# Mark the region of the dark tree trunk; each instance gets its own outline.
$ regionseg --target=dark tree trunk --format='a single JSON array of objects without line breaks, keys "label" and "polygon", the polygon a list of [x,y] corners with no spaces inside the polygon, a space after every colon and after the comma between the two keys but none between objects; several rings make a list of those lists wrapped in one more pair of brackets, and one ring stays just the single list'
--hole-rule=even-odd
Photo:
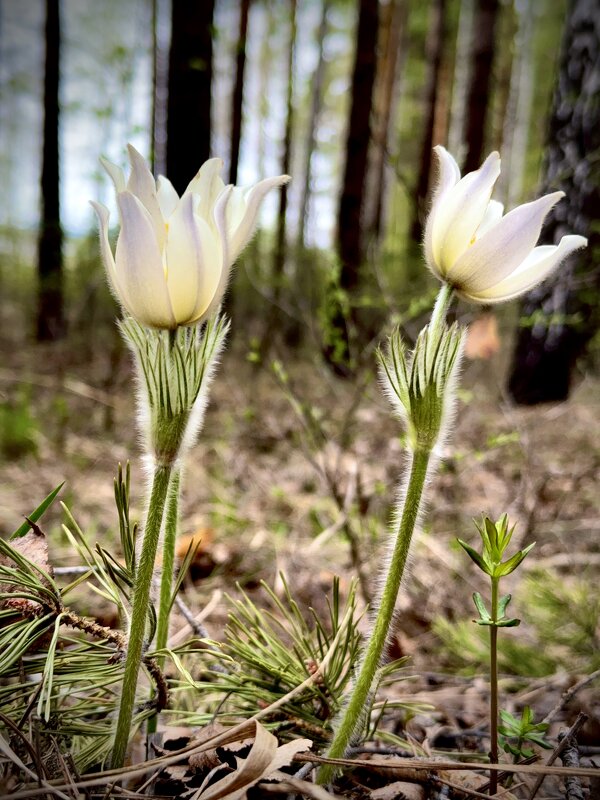
[{"label": "dark tree trunk", "polygon": [[[290,0],[290,31],[286,104],[286,118],[281,166],[282,174],[289,175],[291,162],[292,134],[294,114],[293,99],[294,77],[294,60],[296,33],[296,20],[297,0]],[[274,291],[276,304],[279,299],[285,263],[286,249],[286,221],[288,201],[288,187],[284,184],[280,193],[276,239],[273,266]]]},{"label": "dark tree trunk", "polygon": [[60,220],[59,181],[59,75],[60,53],[60,17],[59,0],[46,0],[46,21],[45,34],[46,48],[45,63],[43,149],[41,183],[42,204],[41,225],[38,246],[38,266],[39,284],[37,318],[37,341],[58,340],[65,332],[63,301],[62,236]]},{"label": "dark tree trunk", "polygon": [[547,240],[557,243],[565,233],[577,233],[588,237],[588,248],[581,251],[560,267],[556,277],[527,295],[521,304],[521,321],[509,383],[510,394],[518,403],[530,405],[543,402],[559,401],[567,398],[575,362],[600,327],[600,224],[600,93],[600,0],[571,0],[565,25],[561,60],[550,122],[546,166],[545,190],[562,189],[567,197],[554,208],[546,228]]},{"label": "dark tree trunk", "polygon": [[356,40],[356,49],[351,90],[351,102],[346,145],[345,162],[338,213],[337,246],[341,265],[340,282],[343,289],[351,291],[359,285],[363,251],[361,210],[363,204],[369,145],[371,137],[371,115],[376,67],[376,57],[379,9],[377,0],[359,0],[359,15]]},{"label": "dark tree trunk", "polygon": [[420,243],[423,235],[423,222],[432,164],[432,150],[434,143],[434,135],[436,111],[440,86],[443,47],[445,36],[445,0],[434,0],[430,10],[429,28],[426,46],[426,58],[428,65],[427,84],[425,102],[426,110],[419,171],[416,189],[416,202],[414,206],[414,214],[411,226],[411,234],[413,241]]},{"label": "dark tree trunk", "polygon": [[334,371],[342,375],[348,375],[353,366],[351,351],[352,330],[363,338],[356,308],[352,304],[352,296],[359,287],[364,253],[364,242],[362,213],[365,196],[368,156],[371,137],[371,118],[376,70],[376,59],[379,19],[379,0],[359,0],[355,58],[352,78],[350,111],[349,115],[342,186],[339,205],[336,243],[340,269],[332,277],[326,291],[322,316],[323,354]]},{"label": "dark tree trunk", "polygon": [[[274,332],[280,317],[280,303],[283,285],[285,263],[286,257],[286,221],[288,202],[287,186],[283,185],[280,194],[275,245],[273,254],[272,283],[273,289],[271,306],[266,321],[260,345],[261,362],[271,346]],[[296,28],[296,20],[297,0],[289,0],[290,18],[290,36],[288,52],[288,65],[286,107],[286,117],[281,165],[282,174],[289,174],[291,161],[293,120],[294,116],[293,99]]]},{"label": "dark tree trunk", "polygon": [[212,54],[212,32],[214,0],[172,0],[172,30],[169,62],[166,165],[169,178],[178,192],[184,191],[192,176],[202,163],[210,157]]},{"label": "dark tree trunk", "polygon": [[488,113],[492,70],[495,48],[495,39],[494,35],[499,8],[499,0],[476,0],[471,49],[471,64],[467,104],[467,114],[465,122],[465,140],[467,144],[467,152],[464,168],[465,172],[477,169],[482,162]]},{"label": "dark tree trunk", "polygon": [[246,44],[249,13],[251,0],[241,0],[240,7],[239,33],[236,57],[236,74],[232,100],[232,120],[229,183],[236,185],[239,159],[242,123],[244,76],[246,57]]},{"label": "dark tree trunk", "polygon": [[311,103],[306,146],[306,158],[304,164],[304,176],[299,207],[299,216],[297,240],[298,250],[304,245],[305,229],[308,213],[308,208],[310,193],[312,158],[315,148],[317,127],[322,104],[323,84],[325,72],[324,43],[328,27],[327,16],[330,5],[330,0],[322,0],[322,7],[321,18],[318,30],[316,44],[318,55],[317,66],[311,84]]}]

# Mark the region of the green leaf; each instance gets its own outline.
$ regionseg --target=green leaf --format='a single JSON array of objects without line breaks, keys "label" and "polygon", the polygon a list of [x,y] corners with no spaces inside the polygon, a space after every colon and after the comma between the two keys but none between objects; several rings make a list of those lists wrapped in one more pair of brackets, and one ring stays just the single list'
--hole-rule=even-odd
[{"label": "green leaf", "polygon": [[487,543],[486,549],[489,551],[490,555],[494,561],[499,561],[501,557],[501,554],[498,541],[498,532],[495,523],[487,517],[485,517],[483,526],[486,534],[485,539]]},{"label": "green leaf", "polygon": [[498,613],[500,620],[505,616],[506,610],[511,600],[511,594],[508,594],[501,597],[498,602]]},{"label": "green leaf", "polygon": [[[51,505],[62,488],[64,484],[64,481],[57,486],[29,516],[29,519],[33,522],[37,522]],[[32,526],[26,521],[8,538],[11,540],[21,538],[27,534]]]},{"label": "green leaf", "polygon": [[498,577],[505,576],[512,572],[520,565],[527,555],[535,545],[535,541],[529,546],[518,552],[505,562],[500,565],[498,571]]},{"label": "green leaf", "polygon": [[481,595],[479,592],[475,592],[472,597],[477,610],[480,616],[481,624],[489,624],[492,620],[491,616],[487,610]]},{"label": "green leaf", "polygon": [[496,627],[516,627],[520,625],[521,620],[516,618],[511,618],[513,619],[500,620],[495,623]]},{"label": "green leaf", "polygon": [[503,554],[511,540],[514,529],[514,525],[509,531],[508,524],[508,515],[505,513],[496,523],[496,528],[498,539],[498,546],[501,554]]},{"label": "green leaf", "polygon": [[489,567],[484,560],[480,554],[472,547],[462,539],[458,538],[457,540],[460,545],[470,557],[484,573],[490,575]]}]

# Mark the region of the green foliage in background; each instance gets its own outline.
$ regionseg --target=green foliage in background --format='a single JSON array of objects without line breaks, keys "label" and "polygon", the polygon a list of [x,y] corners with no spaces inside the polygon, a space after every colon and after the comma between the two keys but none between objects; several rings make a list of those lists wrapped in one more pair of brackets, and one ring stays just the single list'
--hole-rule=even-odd
[{"label": "green foliage in background", "polygon": [[36,454],[38,450],[38,443],[39,431],[37,423],[31,412],[31,389],[22,385],[12,399],[0,401],[0,455],[8,459],[17,459],[30,454]]}]

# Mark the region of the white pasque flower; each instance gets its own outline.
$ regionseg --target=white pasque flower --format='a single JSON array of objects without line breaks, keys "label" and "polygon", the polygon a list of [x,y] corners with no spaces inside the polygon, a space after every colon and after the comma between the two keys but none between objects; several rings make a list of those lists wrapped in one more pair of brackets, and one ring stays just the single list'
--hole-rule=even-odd
[{"label": "white pasque flower", "polygon": [[252,236],[262,200],[270,189],[283,185],[290,177],[284,176],[266,179],[247,189],[225,185],[220,176],[223,163],[218,157],[206,161],[180,198],[169,180],[161,176],[155,181],[143,157],[129,144],[131,173],[126,183],[122,169],[103,158],[101,162],[115,186],[121,226],[114,256],[109,241],[109,211],[103,204],[92,202],[100,223],[101,252],[112,291],[128,313],[144,325],[156,328],[173,329],[181,325],[190,325],[206,319],[220,303],[226,288],[231,267]]},{"label": "white pasque flower", "polygon": [[553,192],[534,201],[520,205],[503,216],[503,204],[490,198],[496,181],[500,174],[500,158],[497,152],[491,153],[479,169],[462,177],[457,163],[444,147],[438,145],[435,149],[439,162],[439,176],[425,230],[425,252],[428,266],[439,279],[454,288],[458,294],[471,301],[488,304],[509,300],[528,291],[541,282],[572,252],[587,245],[586,237],[568,234],[556,245],[536,246],[545,217],[551,209],[565,194],[561,191]]}]

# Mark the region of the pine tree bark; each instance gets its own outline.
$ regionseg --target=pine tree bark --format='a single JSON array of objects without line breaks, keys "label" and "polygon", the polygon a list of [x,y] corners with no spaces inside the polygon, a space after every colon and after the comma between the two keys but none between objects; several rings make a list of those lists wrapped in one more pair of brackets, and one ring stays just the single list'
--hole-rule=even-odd
[{"label": "pine tree bark", "polygon": [[[296,20],[297,0],[290,0],[290,36],[288,56],[288,73],[286,103],[286,116],[281,167],[281,174],[290,174],[294,111],[293,100],[296,29]],[[278,219],[273,266],[273,275],[276,303],[280,295],[286,253],[286,221],[288,201],[288,188],[287,184],[281,188],[279,200]]]},{"label": "pine tree bark", "polygon": [[509,393],[519,403],[528,405],[567,399],[576,362],[600,327],[600,224],[600,93],[600,0],[571,0],[566,18],[561,59],[550,121],[545,170],[545,190],[563,189],[567,197],[553,209],[546,230],[546,239],[556,244],[565,233],[577,233],[588,237],[588,247],[575,255],[560,267],[555,277],[527,295],[521,305],[521,318],[509,381]]},{"label": "pine tree bark", "polygon": [[478,168],[482,162],[488,113],[492,71],[495,51],[495,31],[499,8],[499,0],[476,0],[471,49],[471,64],[467,102],[467,115],[465,121],[465,140],[467,144],[467,152],[464,167],[464,172],[472,171]]},{"label": "pine tree bark", "polygon": [[509,209],[523,201],[523,187],[533,104],[534,86],[536,73],[533,55],[533,35],[536,23],[536,9],[530,0],[526,0],[520,10],[519,23],[516,40],[516,51],[510,83],[510,90],[503,134],[504,147],[502,151],[504,181],[500,183],[500,188]]},{"label": "pine tree bark", "polygon": [[210,157],[212,58],[212,29],[214,9],[214,0],[172,0],[172,29],[169,62],[166,165],[169,178],[178,192],[182,193],[192,177],[191,173]]},{"label": "pine tree bark", "polygon": [[405,55],[402,38],[405,31],[408,12],[408,3],[404,0],[391,0],[381,11],[379,46],[379,53],[373,103],[373,129],[367,181],[366,204],[364,216],[364,234],[369,242],[379,246],[382,236],[383,220],[385,215],[386,177],[386,167],[390,141],[391,122],[394,117],[397,105],[397,94],[395,90],[399,81],[400,69],[404,62]]},{"label": "pine tree bark", "polygon": [[378,0],[359,0],[359,14],[356,41],[356,49],[351,88],[351,98],[342,186],[338,212],[337,248],[341,266],[340,279],[341,287],[347,291],[356,290],[360,281],[360,269],[363,259],[363,243],[361,214],[364,198],[369,145],[371,137],[371,116],[376,68],[376,56],[379,16]]},{"label": "pine tree bark", "polygon": [[470,65],[469,54],[471,45],[474,15],[474,0],[461,0],[456,43],[456,49],[452,87],[452,99],[450,115],[450,123],[448,135],[448,149],[460,163],[463,159],[465,149],[464,144],[464,135],[466,131],[466,113],[468,90],[470,82]]},{"label": "pine tree bark", "polygon": [[64,304],[63,293],[62,230],[60,220],[59,175],[59,128],[60,114],[59,110],[60,62],[60,0],[46,0],[46,20],[45,31],[46,51],[45,60],[43,146],[41,184],[42,203],[40,232],[38,242],[38,274],[37,341],[49,341],[61,338],[65,332]]},{"label": "pine tree bark", "polygon": [[306,156],[304,164],[304,177],[302,185],[299,209],[297,243],[298,250],[304,245],[306,221],[307,222],[311,180],[312,158],[316,143],[316,133],[323,100],[323,84],[325,73],[324,44],[328,27],[327,16],[330,5],[330,0],[322,0],[321,17],[316,39],[316,46],[318,53],[317,65],[313,76],[311,88],[311,106],[308,127],[306,146]]},{"label": "pine tree bark", "polygon": [[238,171],[242,125],[244,77],[246,58],[246,44],[249,14],[251,0],[241,0],[240,7],[239,30],[236,57],[236,73],[232,101],[231,151],[230,156],[229,183],[236,185]]},{"label": "pine tree bark", "polygon": [[426,85],[424,133],[422,140],[419,171],[416,188],[416,202],[414,206],[414,214],[411,226],[411,236],[414,242],[420,243],[422,239],[425,208],[428,192],[432,161],[432,150],[434,143],[434,134],[435,118],[441,74],[443,46],[446,32],[445,19],[445,0],[433,0],[430,10],[429,28],[426,46],[426,59],[428,66],[428,72]]},{"label": "pine tree bark", "polygon": [[347,131],[345,158],[337,220],[336,246],[339,263],[337,273],[333,275],[327,288],[323,310],[323,353],[328,363],[336,373],[347,377],[354,367],[352,339],[365,339],[352,298],[360,284],[364,251],[363,206],[365,200],[368,157],[371,135],[371,119],[376,71],[376,57],[379,23],[379,0],[358,0],[358,17],[355,58],[352,77],[350,109]]},{"label": "pine tree bark", "polygon": [[[282,292],[287,249],[286,234],[287,226],[288,188],[285,184],[280,191],[276,235],[272,266],[272,292],[271,305],[267,318],[260,345],[261,362],[271,346],[273,334],[280,316],[280,303]],[[289,174],[290,170],[292,151],[292,135],[294,119],[294,86],[297,0],[289,0],[290,20],[290,35],[288,53],[288,65],[286,104],[286,116],[281,167],[281,174]]]}]

